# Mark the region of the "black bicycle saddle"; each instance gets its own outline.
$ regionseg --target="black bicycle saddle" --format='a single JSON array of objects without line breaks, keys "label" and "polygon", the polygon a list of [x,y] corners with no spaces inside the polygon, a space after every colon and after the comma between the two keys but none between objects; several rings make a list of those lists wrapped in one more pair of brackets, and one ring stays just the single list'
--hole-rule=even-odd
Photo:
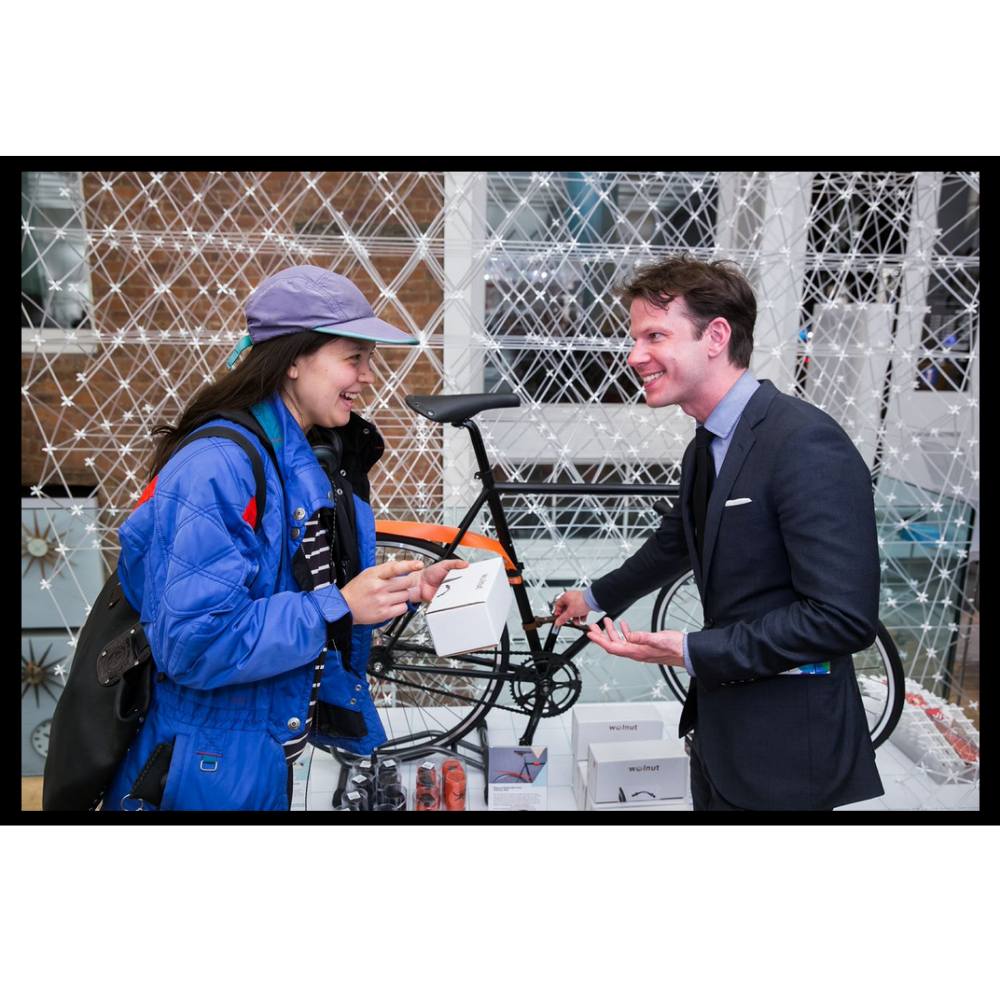
[{"label": "black bicycle saddle", "polygon": [[486,409],[520,407],[520,400],[517,395],[510,393],[484,393],[478,394],[444,395],[420,396],[408,395],[404,398],[407,406],[419,414],[437,422],[459,424]]}]

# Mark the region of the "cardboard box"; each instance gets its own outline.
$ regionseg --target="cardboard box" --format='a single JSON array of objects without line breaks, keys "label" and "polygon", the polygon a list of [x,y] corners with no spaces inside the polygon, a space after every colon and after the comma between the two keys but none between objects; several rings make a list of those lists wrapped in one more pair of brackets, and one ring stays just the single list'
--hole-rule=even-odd
[{"label": "cardboard box", "polygon": [[659,740],[591,744],[588,757],[587,794],[595,804],[614,803],[652,802],[667,799],[683,798],[687,790],[689,762],[682,739]]},{"label": "cardboard box", "polygon": [[585,795],[584,811],[605,811],[629,814],[644,811],[691,811],[692,808],[688,798],[678,798],[666,800],[651,801],[647,804],[599,803],[595,803],[590,797]]},{"label": "cardboard box", "polygon": [[662,738],[664,729],[663,718],[658,708],[651,704],[620,703],[576,705],[572,712],[572,747],[575,760],[587,760],[590,743],[637,740],[658,740]]},{"label": "cardboard box", "polygon": [[506,623],[513,594],[507,578],[503,560],[496,558],[472,563],[465,569],[451,571],[426,609],[425,618],[435,650],[441,657],[492,647],[498,644]]},{"label": "cardboard box", "polygon": [[573,773],[573,789],[574,799],[579,810],[584,810],[586,798],[588,761],[578,761],[575,765]]}]

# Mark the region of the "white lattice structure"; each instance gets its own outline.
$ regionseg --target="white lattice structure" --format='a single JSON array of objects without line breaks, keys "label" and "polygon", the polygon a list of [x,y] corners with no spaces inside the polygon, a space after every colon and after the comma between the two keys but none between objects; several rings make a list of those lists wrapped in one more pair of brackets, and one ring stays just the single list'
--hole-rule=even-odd
[{"label": "white lattice structure", "polygon": [[[377,385],[364,413],[380,425],[389,446],[376,484],[377,514],[455,522],[475,492],[472,456],[463,432],[427,422],[403,406],[406,393],[510,390],[521,396],[522,408],[485,413],[481,419],[490,453],[503,478],[557,482],[674,482],[694,423],[678,410],[650,411],[627,365],[627,313],[610,289],[630,266],[681,250],[740,263],[759,297],[752,372],[824,408],[842,423],[875,473],[883,563],[883,617],[895,637],[911,679],[966,706],[956,665],[979,615],[966,586],[967,567],[978,558],[979,380],[979,177],[973,174],[801,173],[524,173],[509,174],[288,173],[22,174],[22,308],[23,486],[49,504],[22,518],[24,582],[48,606],[71,647],[74,622],[59,613],[60,592],[92,599],[75,580],[74,563],[85,548],[115,558],[117,528],[145,485],[149,431],[174,418],[197,387],[222,373],[224,359],[243,332],[243,303],[263,277],[284,266],[310,262],[347,274],[368,295],[377,313],[418,336],[418,349],[380,351]],[[540,607],[561,588],[588,582],[634,551],[655,521],[646,500],[586,501],[536,498],[513,503],[518,543]],[[662,686],[640,679],[633,665],[593,659],[583,698],[667,696]],[[42,557],[40,510],[72,517],[83,496],[98,507],[82,542],[57,548],[52,515]]]}]

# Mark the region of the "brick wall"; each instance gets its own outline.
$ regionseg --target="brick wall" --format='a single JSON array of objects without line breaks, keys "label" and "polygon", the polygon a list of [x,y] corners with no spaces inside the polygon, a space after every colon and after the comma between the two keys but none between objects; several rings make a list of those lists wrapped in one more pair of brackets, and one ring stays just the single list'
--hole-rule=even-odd
[{"label": "brick wall", "polygon": [[[117,245],[104,238],[91,248],[89,263],[97,329],[108,339],[120,330],[145,330],[151,342],[112,349],[103,344],[96,354],[22,355],[22,385],[30,384],[31,406],[22,398],[22,486],[54,483],[93,488],[99,480],[115,487],[128,482],[127,474],[140,468],[143,479],[148,462],[136,458],[151,422],[173,421],[207,374],[222,375],[230,346],[206,347],[204,341],[212,331],[238,332],[245,327],[243,308],[249,289],[276,269],[307,262],[341,271],[354,281],[387,322],[403,324],[393,305],[377,305],[378,287],[354,254],[343,255],[341,220],[361,237],[397,238],[426,230],[441,212],[441,178],[388,174],[388,188],[361,174],[326,173],[311,188],[300,174],[276,173],[259,180],[248,174],[167,173],[155,184],[152,174],[84,175],[87,229],[98,238],[112,227]],[[440,378],[425,356],[408,373],[402,390],[374,417],[387,428],[387,469],[392,467],[391,449],[415,418],[402,404],[402,394],[440,392]],[[398,290],[398,303],[424,328],[442,302],[442,290],[426,265],[420,263]],[[409,253],[374,250],[368,260],[385,283],[392,281],[409,260]],[[192,340],[199,326],[206,332],[199,347],[157,344],[160,330],[187,331]],[[417,468],[406,470],[408,478],[440,485],[439,460],[426,456]],[[404,362],[405,351],[382,347],[377,364],[389,371]],[[96,425],[99,412],[114,421],[113,435]],[[310,258],[289,242],[298,239],[316,251]],[[61,395],[74,392],[74,406],[62,406]],[[203,355],[203,363],[191,372],[193,352]],[[134,434],[135,442],[123,456],[120,445]],[[264,229],[272,230],[273,242],[260,244]],[[47,440],[56,446],[55,456],[42,452]],[[119,385],[123,373],[130,375],[127,390]],[[211,232],[216,238],[206,246],[202,234]],[[73,432],[84,429],[87,437],[78,441]],[[104,181],[113,184],[113,194],[101,188]],[[158,295],[155,288],[167,285],[170,291]],[[176,397],[164,394],[168,385],[176,390]],[[259,250],[251,255],[246,248],[252,242]],[[153,406],[155,419],[144,409]]]}]

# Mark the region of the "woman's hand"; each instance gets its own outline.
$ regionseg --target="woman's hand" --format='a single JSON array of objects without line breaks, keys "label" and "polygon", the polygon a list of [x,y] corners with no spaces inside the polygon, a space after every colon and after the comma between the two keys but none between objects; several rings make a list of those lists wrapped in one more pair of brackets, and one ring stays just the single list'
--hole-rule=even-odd
[{"label": "woman's hand", "polygon": [[423,562],[417,561],[390,561],[365,570],[340,589],[341,593],[349,606],[354,624],[379,624],[406,612],[408,595],[413,583],[413,576],[422,577]]},{"label": "woman's hand", "polygon": [[409,580],[408,600],[414,604],[431,601],[443,581],[451,570],[468,568],[469,563],[463,560],[453,559],[437,562],[419,572],[411,573]]}]

